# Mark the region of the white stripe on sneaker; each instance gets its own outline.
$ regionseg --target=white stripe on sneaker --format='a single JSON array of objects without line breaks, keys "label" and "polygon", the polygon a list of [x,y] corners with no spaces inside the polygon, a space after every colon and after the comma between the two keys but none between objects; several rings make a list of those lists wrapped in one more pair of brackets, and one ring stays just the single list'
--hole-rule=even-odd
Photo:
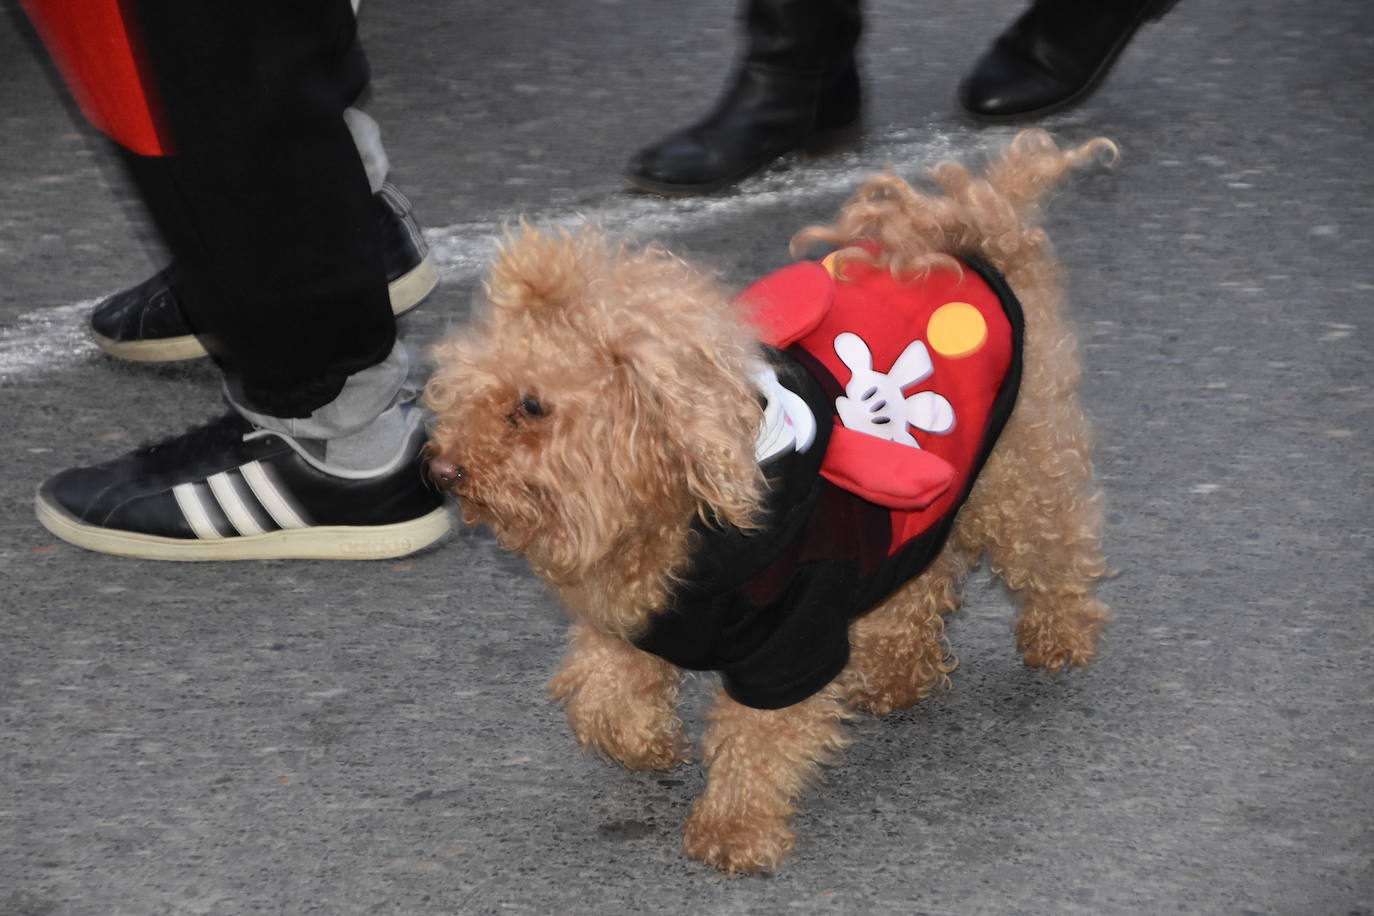
[{"label": "white stripe on sneaker", "polygon": [[211,521],[193,483],[183,483],[173,487],[173,494],[186,520],[198,538],[204,540],[215,540],[223,537]]},{"label": "white stripe on sneaker", "polygon": [[308,525],[279,489],[260,462],[254,461],[241,466],[239,470],[243,477],[262,506],[277,524],[283,529],[308,527]]},{"label": "white stripe on sneaker", "polygon": [[240,535],[251,536],[265,533],[244,502],[227,473],[223,472],[209,476],[207,482],[218,504]]}]

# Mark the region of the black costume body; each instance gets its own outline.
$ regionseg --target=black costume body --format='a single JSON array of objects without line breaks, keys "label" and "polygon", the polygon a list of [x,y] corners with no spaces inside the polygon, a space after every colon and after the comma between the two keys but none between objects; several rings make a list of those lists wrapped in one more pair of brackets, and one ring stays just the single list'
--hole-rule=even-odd
[{"label": "black costume body", "polygon": [[747,535],[736,529],[696,524],[697,549],[683,583],[635,644],[685,669],[721,671],[726,692],[736,701],[755,708],[774,709],[792,705],[816,693],[837,676],[849,660],[848,623],[882,602],[933,562],[946,541],[956,515],[1011,412],[1019,383],[1022,327],[1021,307],[1001,276],[970,258],[965,266],[990,289],[1005,316],[1011,339],[1011,358],[996,386],[965,480],[943,510],[919,532],[894,543],[893,511],[838,485],[820,473],[836,427],[836,399],[846,391],[837,376],[800,343],[765,352],[781,383],[804,400],[818,421],[815,441],[804,451],[791,450],[762,464],[768,486],[760,531]]}]

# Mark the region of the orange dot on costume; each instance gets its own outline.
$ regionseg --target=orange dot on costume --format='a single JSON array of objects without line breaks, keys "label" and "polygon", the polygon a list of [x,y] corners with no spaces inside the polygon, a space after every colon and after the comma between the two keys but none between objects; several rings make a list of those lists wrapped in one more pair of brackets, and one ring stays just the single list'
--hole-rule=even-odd
[{"label": "orange dot on costume", "polygon": [[932,315],[927,326],[927,342],[937,353],[948,358],[960,358],[972,355],[982,348],[988,337],[987,323],[980,312],[973,305],[962,302],[949,302],[939,307]]},{"label": "orange dot on costume", "polygon": [[833,278],[836,274],[836,261],[839,251],[835,251],[824,257],[821,262],[822,265]]}]

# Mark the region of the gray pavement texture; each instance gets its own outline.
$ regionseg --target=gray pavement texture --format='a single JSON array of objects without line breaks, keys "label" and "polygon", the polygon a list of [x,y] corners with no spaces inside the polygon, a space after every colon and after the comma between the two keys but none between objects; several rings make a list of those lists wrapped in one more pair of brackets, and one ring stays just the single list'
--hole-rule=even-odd
[{"label": "gray pavement texture", "polygon": [[[1108,549],[1116,574],[1102,589],[1117,614],[1095,666],[1059,679],[1022,667],[1013,649],[1006,596],[979,576],[949,629],[961,663],[951,690],[890,718],[854,723],[855,745],[805,798],[798,848],[777,877],[729,879],[682,856],[678,827],[702,781],[697,767],[633,775],[579,752],[542,690],[564,640],[560,612],[520,563],[474,532],[402,562],[161,565],[90,554],[54,541],[32,518],[32,491],[47,474],[183,428],[219,410],[211,367],[134,368],[103,357],[83,337],[91,301],[142,278],[162,262],[145,218],[96,137],[76,122],[16,26],[0,20],[0,495],[0,915],[5,916],[270,913],[1167,914],[1366,916],[1374,912],[1374,685],[1370,497],[1374,184],[1369,167],[1374,76],[1374,8],[1365,0],[1187,0],[1140,35],[1096,98],[1044,125],[1068,140],[1108,134],[1125,152],[1118,168],[1079,176],[1052,204],[1049,224],[1067,268],[1109,507]],[[365,8],[362,27],[375,70],[375,100],[400,186],[412,196],[444,268],[439,292],[402,324],[420,348],[467,315],[500,222],[524,213],[541,223],[600,218],[611,230],[664,241],[739,285],[785,262],[790,233],[831,213],[862,175],[889,165],[910,177],[945,155],[978,153],[1013,133],[964,121],[951,103],[957,77],[1016,10],[1011,2],[916,3],[872,0],[864,48],[869,135],[857,153],[778,167],[728,195],[670,202],[628,194],[618,172],[630,152],[706,106],[728,67],[734,44],[732,1],[580,0],[501,4],[415,0]],[[705,680],[688,691],[688,719],[700,720]]]}]

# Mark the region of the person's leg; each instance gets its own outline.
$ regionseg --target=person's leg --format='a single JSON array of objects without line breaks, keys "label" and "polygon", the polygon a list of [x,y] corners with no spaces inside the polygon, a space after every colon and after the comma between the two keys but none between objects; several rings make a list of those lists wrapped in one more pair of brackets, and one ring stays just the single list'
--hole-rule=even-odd
[{"label": "person's leg", "polygon": [[39,519],[60,537],[91,549],[151,558],[376,557],[409,553],[439,538],[449,526],[440,498],[422,479],[418,457],[425,437],[418,410],[406,404],[408,361],[397,345],[370,185],[342,112],[366,79],[365,64],[354,46],[352,14],[346,1],[295,4],[255,3],[134,4],[170,156],[124,152],[131,174],[179,266],[179,288],[187,317],[223,369],[234,415],[96,467],[59,473],[39,490]]},{"label": "person's leg", "polygon": [[[208,353],[184,318],[177,292],[176,267],[174,263],[134,286],[120,291],[100,301],[91,312],[89,322],[92,339],[102,351],[114,357],[137,362],[168,362],[204,358]],[[438,284],[436,265],[410,202],[394,184],[383,180],[372,195],[382,241],[390,302],[393,313],[398,317],[421,304]],[[376,173],[365,148],[359,147],[371,184]]]},{"label": "person's leg", "polygon": [[412,405],[423,386],[422,380],[414,377],[410,355],[404,345],[398,342],[384,361],[347,377],[342,390],[329,402],[301,417],[279,417],[256,408],[236,378],[225,378],[224,397],[234,410],[257,427],[290,437],[322,466],[344,473],[363,472],[384,466],[394,458],[412,422]]},{"label": "person's leg", "polygon": [[371,190],[375,194],[381,191],[390,170],[390,162],[381,139],[380,127],[372,117],[356,107],[349,106],[344,110],[343,116],[364,167]]},{"label": "person's leg", "polygon": [[341,0],[213,2],[209,0],[173,3],[131,0],[172,149],[169,156],[127,155],[130,173],[177,262],[182,305],[190,324],[225,371],[239,378],[250,399],[270,413],[304,415],[335,397],[348,375],[382,361],[395,343],[395,322],[388,303],[380,240],[366,175],[342,113],[367,84],[366,62],[355,42],[356,27],[350,6]]},{"label": "person's leg", "polygon": [[[391,309],[398,316],[420,304],[437,285],[437,272],[421,230],[412,213],[411,204],[396,187],[386,181],[391,167],[377,122],[358,107],[346,107],[342,115],[363,164],[374,200],[373,205],[382,243]],[[172,264],[143,282],[108,297],[97,304],[90,316],[91,337],[102,350],[115,357],[142,362],[162,362],[201,358],[208,353],[189,325],[180,305],[176,264]]]},{"label": "person's leg", "polygon": [[640,189],[663,194],[705,193],[724,188],[756,172],[792,151],[820,152],[853,142],[859,133],[861,87],[854,53],[862,28],[859,0],[746,0],[743,12],[744,54],[717,105],[705,118],[637,152],[626,169],[630,181]]},{"label": "person's leg", "polygon": [[958,103],[974,118],[991,121],[1015,120],[1039,117],[1076,104],[1088,97],[1106,77],[1117,58],[1140,26],[1163,16],[1178,0],[1034,0],[1029,9],[998,37],[958,87]]}]

